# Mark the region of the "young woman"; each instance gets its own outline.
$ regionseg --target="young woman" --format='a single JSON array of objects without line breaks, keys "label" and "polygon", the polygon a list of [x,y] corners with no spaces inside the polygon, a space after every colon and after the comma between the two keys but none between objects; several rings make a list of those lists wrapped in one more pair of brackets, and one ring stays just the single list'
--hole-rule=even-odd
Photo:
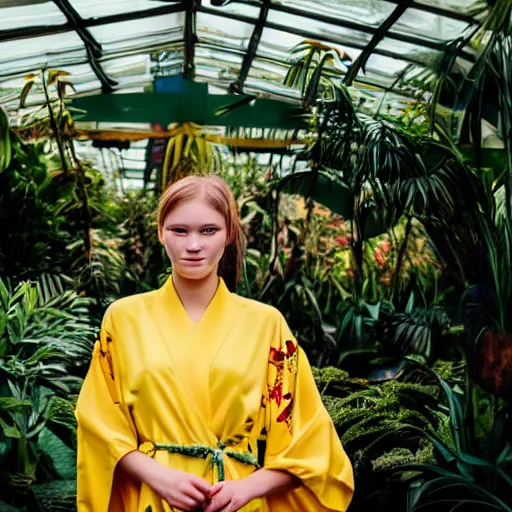
[{"label": "young woman", "polygon": [[[159,236],[172,263],[173,274],[159,290],[124,298],[111,304],[105,314],[99,339],[95,344],[92,361],[77,403],[78,435],[78,512],[158,512],[172,510],[218,512],[297,512],[346,511],[353,493],[353,471],[316,387],[307,358],[295,340],[282,315],[275,308],[234,294],[243,258],[243,237],[234,198],[226,184],[217,177],[188,177],[172,185],[162,196],[158,220]],[[265,440],[264,453],[258,453],[261,439]]]}]

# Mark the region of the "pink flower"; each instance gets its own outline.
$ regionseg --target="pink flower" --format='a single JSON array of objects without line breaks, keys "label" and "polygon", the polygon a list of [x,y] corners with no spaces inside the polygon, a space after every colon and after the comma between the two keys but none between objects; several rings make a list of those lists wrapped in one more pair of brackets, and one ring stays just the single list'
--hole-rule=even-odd
[{"label": "pink flower", "polygon": [[390,249],[390,242],[386,240],[387,241],[383,241],[379,244],[379,248],[380,248],[382,252],[388,252]]},{"label": "pink flower", "polygon": [[349,244],[349,240],[347,236],[339,236],[335,238],[335,242],[342,247],[347,247]]},{"label": "pink flower", "polygon": [[375,251],[375,259],[378,265],[380,266],[384,266],[386,262],[386,261],[381,250],[378,247]]}]

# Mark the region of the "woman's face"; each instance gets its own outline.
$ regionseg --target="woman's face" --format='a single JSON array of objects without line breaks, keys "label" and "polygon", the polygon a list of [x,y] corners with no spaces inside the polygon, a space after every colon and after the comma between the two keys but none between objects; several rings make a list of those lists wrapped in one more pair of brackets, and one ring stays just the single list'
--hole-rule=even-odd
[{"label": "woman's face", "polygon": [[226,222],[223,216],[204,201],[199,199],[181,203],[168,213],[163,223],[162,238],[167,254],[171,261],[174,272],[178,273],[182,278],[198,280],[206,278],[213,273],[217,274],[219,262],[224,252],[227,240],[227,233]]}]

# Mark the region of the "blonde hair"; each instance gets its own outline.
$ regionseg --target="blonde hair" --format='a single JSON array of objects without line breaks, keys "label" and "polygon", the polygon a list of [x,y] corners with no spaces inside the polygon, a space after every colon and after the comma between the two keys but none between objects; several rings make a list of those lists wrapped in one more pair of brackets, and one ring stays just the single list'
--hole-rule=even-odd
[{"label": "blonde hair", "polygon": [[215,176],[188,176],[172,184],[161,196],[158,214],[158,233],[161,240],[165,218],[179,204],[198,197],[203,197],[208,205],[220,213],[225,218],[227,233],[227,239],[225,251],[219,263],[218,274],[225,282],[230,291],[235,292],[241,276],[245,247],[245,240],[236,202],[231,190],[224,180]]}]

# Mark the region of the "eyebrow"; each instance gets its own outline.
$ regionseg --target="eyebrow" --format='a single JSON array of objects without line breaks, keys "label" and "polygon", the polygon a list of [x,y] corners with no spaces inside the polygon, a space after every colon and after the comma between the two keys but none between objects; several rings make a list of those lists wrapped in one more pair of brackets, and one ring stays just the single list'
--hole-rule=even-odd
[{"label": "eyebrow", "polygon": [[167,223],[166,222],[165,227],[181,227],[183,228],[198,227],[202,229],[210,227],[221,228],[221,226],[220,225],[216,223],[212,223],[202,224],[196,226],[192,226],[188,224],[175,222],[176,223]]}]

